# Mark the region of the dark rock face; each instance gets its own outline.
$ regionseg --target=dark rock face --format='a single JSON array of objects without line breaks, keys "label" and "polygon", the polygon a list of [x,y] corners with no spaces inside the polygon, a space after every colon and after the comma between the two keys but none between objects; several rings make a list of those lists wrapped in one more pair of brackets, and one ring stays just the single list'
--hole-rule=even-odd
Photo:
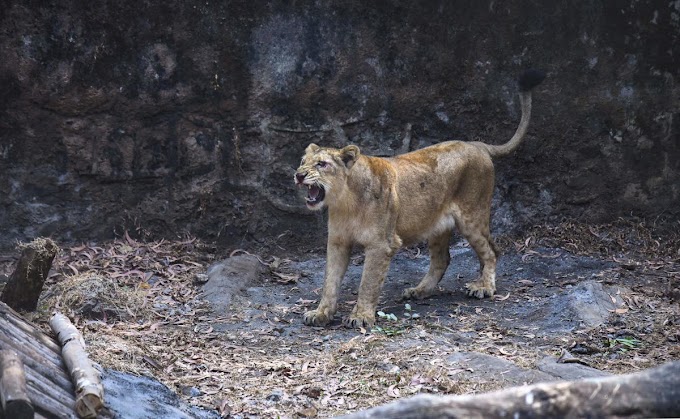
[{"label": "dark rock face", "polygon": [[306,145],[312,141],[325,145],[358,144],[365,153],[389,155],[450,139],[504,142],[512,135],[520,117],[515,78],[525,67],[547,69],[548,79],[536,90],[531,132],[517,154],[499,162],[494,224],[497,231],[567,216],[602,222],[630,213],[648,216],[675,209],[680,193],[680,148],[678,119],[680,56],[680,7],[674,2],[559,2],[541,6],[535,2],[321,1],[312,3],[256,2],[193,2],[7,1],[0,10],[0,144],[0,246],[39,235],[51,235],[62,240],[103,239],[125,229],[162,237],[186,232],[227,243],[287,232],[318,245],[323,235],[323,218],[305,211],[292,183],[292,174]]}]

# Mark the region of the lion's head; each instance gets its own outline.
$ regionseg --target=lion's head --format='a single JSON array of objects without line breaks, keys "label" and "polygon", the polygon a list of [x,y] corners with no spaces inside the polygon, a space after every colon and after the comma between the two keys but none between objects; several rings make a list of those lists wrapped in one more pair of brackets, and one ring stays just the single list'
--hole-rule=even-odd
[{"label": "lion's head", "polygon": [[346,184],[346,179],[350,170],[360,155],[360,149],[354,145],[350,145],[341,149],[321,147],[312,143],[306,149],[300,165],[294,176],[295,183],[299,187],[306,187],[308,191],[305,201],[308,208],[314,210],[320,210],[326,205],[332,205],[334,199],[340,195]]}]

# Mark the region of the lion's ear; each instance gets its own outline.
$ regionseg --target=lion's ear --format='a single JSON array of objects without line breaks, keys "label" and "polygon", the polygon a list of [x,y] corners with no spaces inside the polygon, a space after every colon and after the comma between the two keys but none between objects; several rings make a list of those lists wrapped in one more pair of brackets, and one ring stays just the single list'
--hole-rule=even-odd
[{"label": "lion's ear", "polygon": [[360,148],[355,145],[349,145],[341,149],[341,158],[344,163],[348,169],[352,167],[358,158],[360,154]]},{"label": "lion's ear", "polygon": [[310,143],[306,149],[305,152],[308,153],[313,153],[317,152],[320,148],[319,146],[314,143]]}]

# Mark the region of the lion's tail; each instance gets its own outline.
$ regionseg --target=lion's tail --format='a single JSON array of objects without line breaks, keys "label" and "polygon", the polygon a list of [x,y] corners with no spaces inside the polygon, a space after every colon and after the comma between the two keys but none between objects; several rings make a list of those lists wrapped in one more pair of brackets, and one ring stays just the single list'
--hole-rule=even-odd
[{"label": "lion's tail", "polygon": [[530,121],[532,105],[532,97],[531,90],[542,82],[546,76],[544,72],[539,70],[530,69],[525,71],[519,78],[518,83],[520,91],[520,99],[522,114],[520,123],[514,135],[507,143],[500,145],[494,145],[484,144],[491,157],[501,157],[509,154],[515,150],[521,143],[527,131]]}]

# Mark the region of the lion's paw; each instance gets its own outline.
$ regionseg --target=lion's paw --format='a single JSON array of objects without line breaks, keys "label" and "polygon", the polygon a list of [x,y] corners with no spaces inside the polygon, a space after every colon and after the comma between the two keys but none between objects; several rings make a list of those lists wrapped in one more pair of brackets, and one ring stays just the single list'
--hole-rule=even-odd
[{"label": "lion's paw", "polygon": [[362,315],[353,313],[348,317],[343,320],[343,325],[348,328],[356,329],[361,328],[372,328],[375,323],[375,314],[373,313],[368,314],[366,313]]},{"label": "lion's paw", "polygon": [[434,294],[434,290],[430,291],[426,290],[416,287],[408,288],[402,293],[401,299],[404,300],[416,299],[417,300],[423,299],[431,296]]},{"label": "lion's paw", "polygon": [[322,310],[317,309],[315,310],[307,311],[303,316],[303,321],[305,325],[312,326],[325,326],[331,322],[332,316],[330,316]]},{"label": "lion's paw", "polygon": [[470,297],[475,297],[481,299],[488,297],[492,297],[495,293],[496,290],[494,285],[489,285],[481,281],[474,281],[466,284],[467,294]]}]

